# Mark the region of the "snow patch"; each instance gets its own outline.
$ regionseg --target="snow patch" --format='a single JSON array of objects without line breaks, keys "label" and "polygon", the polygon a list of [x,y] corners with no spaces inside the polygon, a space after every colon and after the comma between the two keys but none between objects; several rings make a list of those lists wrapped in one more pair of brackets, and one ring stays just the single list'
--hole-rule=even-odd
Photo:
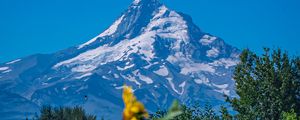
[{"label": "snow patch", "polygon": [[16,63],[22,60],[20,59],[16,59],[18,60],[14,60],[10,62],[6,63],[7,65]]},{"label": "snow patch", "polygon": [[168,61],[174,65],[178,65],[181,69],[181,71],[180,73],[184,75],[188,75],[192,73],[207,72],[214,73],[215,71],[215,69],[210,64],[202,63],[198,63],[193,61],[190,57],[185,55],[181,52],[177,51],[174,55],[169,55],[167,59],[167,61]]},{"label": "snow patch", "polygon": [[84,74],[80,76],[76,77],[76,79],[81,79],[85,77],[91,76],[93,74],[91,73],[88,73]]},{"label": "snow patch", "polygon": [[229,85],[228,84],[216,85],[218,84],[214,84],[212,85],[220,89],[226,89]]},{"label": "snow patch", "polygon": [[210,63],[210,65],[217,66],[225,66],[226,69],[230,68],[228,67],[236,66],[239,62],[239,60],[237,59],[233,59],[229,58],[225,59],[227,58],[222,58],[218,60],[217,60],[212,63]]},{"label": "snow patch", "polygon": [[117,74],[113,74],[114,76],[114,78],[118,78],[121,77]]},{"label": "snow patch", "polygon": [[170,85],[173,90],[174,91],[178,94],[182,94],[175,88],[174,82],[173,84],[173,79],[169,77],[165,79],[169,80],[168,81]]},{"label": "snow patch", "polygon": [[9,69],[2,72],[4,75],[4,73],[8,73],[12,71],[13,70]]},{"label": "snow patch", "polygon": [[148,69],[153,65],[159,64],[159,62],[156,62],[152,63],[148,62],[148,65],[143,68]]},{"label": "snow patch", "polygon": [[167,68],[164,66],[160,66],[160,69],[156,71],[153,72],[161,76],[168,76],[169,72]]},{"label": "snow patch", "polygon": [[187,64],[183,63],[182,68],[180,73],[184,75],[188,75],[192,73],[195,73],[203,71],[203,72],[207,72],[214,73],[215,71],[215,69],[211,66],[209,64],[199,63],[188,64],[187,62]]},{"label": "snow patch", "polygon": [[120,87],[115,87],[115,89],[119,90],[124,88],[124,86],[118,86]]},{"label": "snow patch", "polygon": [[117,65],[117,69],[122,71],[125,70],[126,70],[135,66],[133,63],[132,65],[124,66],[126,67],[122,68],[118,66]]},{"label": "snow patch", "polygon": [[185,81],[178,86],[181,87],[181,89],[182,89],[180,94],[182,95],[184,93],[184,89],[186,84],[186,81]]},{"label": "snow patch", "polygon": [[151,93],[153,97],[157,98],[155,97],[158,97],[153,93]]},{"label": "snow patch", "polygon": [[48,85],[48,83],[43,82],[42,85],[44,86]]},{"label": "snow patch", "polygon": [[186,81],[185,81],[178,86],[180,87],[185,87],[186,83]]},{"label": "snow patch", "polygon": [[208,35],[204,35],[200,40],[200,43],[203,45],[208,45],[215,41],[217,38],[217,37],[212,36]]},{"label": "snow patch", "polygon": [[215,89],[213,90],[222,94],[224,94],[228,96],[230,95],[230,90],[224,89],[219,90]]},{"label": "snow patch", "polygon": [[135,83],[140,86],[142,84],[140,83],[135,79],[136,78],[130,75],[125,76],[121,75],[124,79],[128,80]]},{"label": "snow patch", "polygon": [[136,5],[140,3],[142,1],[140,0],[134,0],[133,4]]},{"label": "snow patch", "polygon": [[147,66],[146,66],[142,68],[148,69],[154,64],[149,63]]},{"label": "snow patch", "polygon": [[139,70],[137,70],[139,69],[135,70],[131,73],[133,73],[133,75],[137,76],[139,74]]},{"label": "snow patch", "polygon": [[212,49],[207,51],[207,56],[210,57],[217,57],[219,54],[219,50],[217,48],[213,47]]},{"label": "snow patch", "polygon": [[96,66],[90,65],[80,65],[82,66],[75,67],[70,70],[73,72],[82,72],[85,73],[83,72],[88,72],[93,70],[97,68]]},{"label": "snow patch", "polygon": [[63,91],[65,91],[70,87],[68,86],[66,87],[65,88],[64,86]]},{"label": "snow patch", "polygon": [[199,84],[203,84],[208,85],[210,86],[210,82],[208,78],[203,75],[201,75],[198,79],[194,79],[195,83]]},{"label": "snow patch", "polygon": [[106,76],[102,76],[103,79],[109,80],[110,79]]},{"label": "snow patch", "polygon": [[0,71],[4,71],[9,69],[9,67],[0,67]]},{"label": "snow patch", "polygon": [[138,75],[140,79],[148,84],[152,84],[153,82],[154,81],[150,78],[139,73]]},{"label": "snow patch", "polygon": [[159,8],[158,11],[159,9],[158,13],[156,12],[152,14],[154,15],[153,19],[157,19],[161,17],[167,12],[168,8],[167,7],[163,5],[164,6],[159,7]]}]

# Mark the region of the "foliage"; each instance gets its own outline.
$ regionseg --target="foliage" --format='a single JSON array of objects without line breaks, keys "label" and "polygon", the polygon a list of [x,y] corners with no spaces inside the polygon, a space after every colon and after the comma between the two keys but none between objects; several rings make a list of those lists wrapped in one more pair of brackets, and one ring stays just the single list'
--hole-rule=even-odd
[{"label": "foliage", "polygon": [[172,119],[164,119],[168,117],[165,116],[168,116],[167,112],[165,111],[160,110],[156,112],[157,113],[151,115],[151,119],[154,120],[216,120],[223,119],[219,117],[210,105],[207,104],[203,110],[200,106],[196,105],[192,106],[193,107],[189,107],[185,105],[180,105],[181,113],[182,114],[179,114],[175,117],[170,118]]},{"label": "foliage", "polygon": [[179,104],[178,101],[174,101],[168,112],[159,110],[160,111],[158,111],[153,115],[152,115],[151,119],[154,120],[172,120],[176,117],[182,114],[182,109]]},{"label": "foliage", "polygon": [[[290,112],[284,112],[282,116],[284,117],[281,119],[286,120],[297,120],[297,114],[293,111],[295,110],[291,110]],[[299,120],[300,120],[300,116],[298,119]]]},{"label": "foliage", "polygon": [[153,120],[159,120],[163,118],[163,117],[167,115],[167,111],[165,110],[159,110],[157,111],[153,114],[150,115],[150,118]]},{"label": "foliage", "polygon": [[299,85],[300,67],[300,63],[299,59],[290,59],[287,53],[282,53],[280,49],[276,50],[275,49],[271,55],[269,49],[265,49],[265,53],[261,56],[259,56],[250,51],[246,49],[242,53],[240,57],[240,62],[235,69],[234,78],[236,82],[236,91],[240,98],[228,99],[232,106],[238,113],[236,117],[239,119],[253,120],[258,119],[266,119],[275,120],[281,118],[284,112],[288,112],[292,109],[294,109],[296,114],[300,115]]},{"label": "foliage", "polygon": [[41,120],[96,120],[96,116],[86,114],[83,108],[77,106],[73,108],[69,107],[60,107],[54,108],[50,106],[43,106],[41,109],[41,115],[36,119]]},{"label": "foliage", "polygon": [[229,113],[226,107],[222,106],[221,106],[220,110],[221,109],[220,111],[222,120],[233,120],[233,116],[229,114]]}]

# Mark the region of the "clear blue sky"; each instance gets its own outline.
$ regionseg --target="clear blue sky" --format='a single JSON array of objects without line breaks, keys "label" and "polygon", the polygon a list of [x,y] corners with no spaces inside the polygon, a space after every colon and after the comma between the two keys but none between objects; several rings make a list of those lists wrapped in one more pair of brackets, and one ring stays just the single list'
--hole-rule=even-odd
[{"label": "clear blue sky", "polygon": [[[22,57],[36,53],[50,53],[72,46],[81,44],[97,35],[111,24],[128,6],[133,0],[40,0],[0,0],[0,62],[8,61],[17,58]],[[183,12],[192,16],[194,21],[202,30],[223,38],[226,42],[241,49],[246,47],[260,53],[263,46],[272,47],[280,47],[288,51],[294,55],[299,55],[300,49],[300,0],[160,0],[172,9]]]}]

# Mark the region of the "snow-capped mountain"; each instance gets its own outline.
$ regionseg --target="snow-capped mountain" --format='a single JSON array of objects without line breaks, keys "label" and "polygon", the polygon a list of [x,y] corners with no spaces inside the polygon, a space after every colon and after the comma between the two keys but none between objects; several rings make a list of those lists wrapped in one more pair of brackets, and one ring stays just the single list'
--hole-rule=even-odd
[{"label": "snow-capped mountain", "polygon": [[[0,115],[4,119],[12,119],[29,116],[35,111],[38,112],[38,107],[42,105],[49,104],[59,106],[73,106],[77,105],[82,106],[90,113],[95,114],[99,117],[104,116],[105,118],[120,119],[123,104],[121,98],[122,86],[125,84],[132,86],[137,96],[146,106],[150,112],[154,111],[158,108],[165,108],[169,106],[175,98],[186,104],[192,104],[196,102],[203,104],[208,103],[217,106],[225,103],[223,95],[235,96],[234,87],[234,82],[232,78],[233,67],[238,63],[239,50],[225,43],[222,39],[204,32],[199,29],[188,15],[171,10],[157,0],[135,0],[123,14],[106,30],[94,38],[81,45],[73,47],[51,54],[38,54],[26,57],[9,62],[0,64],[0,107],[5,109],[0,109]],[[23,106],[19,105],[21,102]]]}]

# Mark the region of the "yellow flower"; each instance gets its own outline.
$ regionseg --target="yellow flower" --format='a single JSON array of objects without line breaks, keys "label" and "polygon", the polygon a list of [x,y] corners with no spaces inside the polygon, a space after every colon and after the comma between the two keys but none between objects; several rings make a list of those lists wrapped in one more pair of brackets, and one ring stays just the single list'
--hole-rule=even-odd
[{"label": "yellow flower", "polygon": [[132,89],[130,87],[126,86],[124,86],[123,93],[123,99],[125,106],[123,113],[123,120],[142,120],[149,117],[149,116],[143,104],[138,101],[137,100],[133,93]]}]

